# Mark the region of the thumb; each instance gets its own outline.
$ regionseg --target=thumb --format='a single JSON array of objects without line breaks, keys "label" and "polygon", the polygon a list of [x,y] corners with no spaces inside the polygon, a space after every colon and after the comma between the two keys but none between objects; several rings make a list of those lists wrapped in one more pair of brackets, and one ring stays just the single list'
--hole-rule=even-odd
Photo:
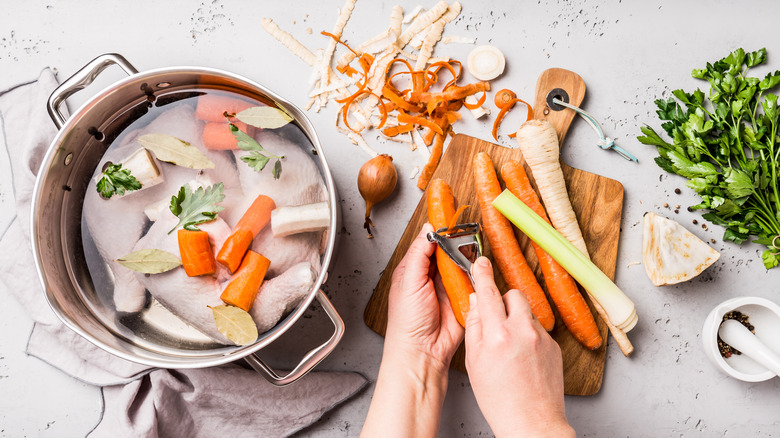
[{"label": "thumb", "polygon": [[467,345],[474,342],[478,342],[482,337],[482,324],[477,303],[477,297],[476,293],[471,293],[469,296],[469,310],[466,316],[465,325],[465,339]]}]

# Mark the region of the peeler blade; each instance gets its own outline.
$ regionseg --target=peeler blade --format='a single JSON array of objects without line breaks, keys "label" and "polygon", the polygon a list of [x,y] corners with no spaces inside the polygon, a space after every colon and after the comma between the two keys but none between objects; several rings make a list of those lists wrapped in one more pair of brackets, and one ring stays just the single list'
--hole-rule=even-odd
[{"label": "peeler blade", "polygon": [[466,272],[473,284],[474,281],[471,275],[471,266],[482,253],[482,248],[479,225],[476,223],[467,223],[438,229],[434,232],[429,232],[427,235],[428,240],[437,244],[450,259],[459,267]]}]

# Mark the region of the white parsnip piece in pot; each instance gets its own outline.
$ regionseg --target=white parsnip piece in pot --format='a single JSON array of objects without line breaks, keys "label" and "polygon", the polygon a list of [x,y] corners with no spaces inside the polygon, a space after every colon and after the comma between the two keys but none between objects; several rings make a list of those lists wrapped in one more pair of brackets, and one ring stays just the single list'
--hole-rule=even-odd
[{"label": "white parsnip piece in pot", "polygon": [[541,119],[529,121],[523,124],[517,132],[516,138],[524,158],[530,167],[542,199],[545,208],[554,227],[581,252],[590,257],[575,214],[572,208],[560,165],[560,151],[557,133],[549,121]]},{"label": "white parsnip piece in pot", "polygon": [[163,182],[164,176],[149,152],[144,148],[140,148],[121,163],[123,168],[129,170],[131,174],[141,183],[142,189],[151,187]]},{"label": "white parsnip piece in pot", "polygon": [[322,231],[328,229],[330,218],[330,211],[328,202],[319,202],[317,203],[294,206],[285,206],[274,209],[271,213],[271,224],[272,232],[274,237],[282,237],[300,233],[316,231]]}]

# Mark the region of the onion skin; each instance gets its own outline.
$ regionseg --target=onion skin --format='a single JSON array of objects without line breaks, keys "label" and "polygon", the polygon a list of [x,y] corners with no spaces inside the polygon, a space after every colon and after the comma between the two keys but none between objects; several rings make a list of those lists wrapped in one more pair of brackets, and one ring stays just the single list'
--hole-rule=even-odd
[{"label": "onion skin", "polygon": [[385,153],[371,159],[364,163],[359,172],[357,181],[358,189],[366,204],[365,222],[364,227],[368,233],[368,238],[373,238],[371,231],[372,222],[370,218],[371,211],[374,206],[389,196],[394,190],[397,184],[397,171],[393,163],[393,158]]}]

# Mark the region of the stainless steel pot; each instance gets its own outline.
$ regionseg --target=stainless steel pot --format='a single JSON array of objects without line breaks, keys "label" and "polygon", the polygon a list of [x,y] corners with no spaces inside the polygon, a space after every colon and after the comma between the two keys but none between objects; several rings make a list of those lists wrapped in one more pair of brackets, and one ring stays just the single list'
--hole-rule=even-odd
[{"label": "stainless steel pot", "polygon": [[[170,368],[194,368],[214,366],[243,359],[271,382],[281,386],[291,383],[305,375],[334,349],[344,333],[343,320],[320,288],[326,277],[336,246],[340,220],[340,211],[335,185],[319,140],[311,123],[298,108],[255,82],[224,71],[199,67],[175,67],[139,72],[119,54],[105,54],[96,58],[59,86],[49,98],[48,111],[59,131],[43,159],[34,190],[32,206],[33,251],[39,276],[51,308],[66,325],[97,346],[121,358],[155,367]],[[311,291],[298,307],[252,345],[241,347],[230,347],[211,344],[183,343],[160,336],[155,337],[129,330],[117,323],[117,313],[101,304],[86,263],[81,237],[82,210],[84,195],[95,169],[112,138],[132,121],[138,118],[157,96],[169,96],[179,90],[190,90],[194,88],[227,90],[282,107],[295,117],[295,122],[308,138],[316,152],[316,161],[327,187],[331,216],[325,251],[322,256],[322,268]],[[316,298],[334,325],[334,332],[326,342],[308,352],[293,370],[282,376],[260,359],[257,352],[278,338],[298,320]],[[60,108],[68,97],[92,83],[106,68],[113,65],[120,67],[129,76],[101,90],[66,120]]]}]

